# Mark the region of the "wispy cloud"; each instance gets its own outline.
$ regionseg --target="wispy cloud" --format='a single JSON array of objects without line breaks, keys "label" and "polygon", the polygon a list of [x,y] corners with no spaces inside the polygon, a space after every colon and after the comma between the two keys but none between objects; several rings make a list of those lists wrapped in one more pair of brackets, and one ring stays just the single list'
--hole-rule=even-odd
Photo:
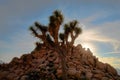
[{"label": "wispy cloud", "polygon": [[120,66],[120,58],[110,57],[99,57],[99,60],[105,63],[109,63],[110,64],[116,68],[119,68]]},{"label": "wispy cloud", "polygon": [[115,51],[116,52],[120,51],[120,44],[119,40],[120,42],[120,37],[118,37],[118,34],[120,34],[120,23],[119,25],[120,21],[118,20],[110,22],[112,21],[107,21],[100,24],[95,24],[91,22],[96,21],[102,17],[104,20],[104,17],[108,16],[106,13],[102,12],[101,13],[103,14],[99,14],[99,13],[99,12],[92,15],[91,16],[81,20],[79,21],[84,24],[83,30],[83,34],[79,37],[79,41],[80,40],[83,42],[95,42],[104,43],[108,43],[112,45]]},{"label": "wispy cloud", "polygon": [[98,31],[93,29],[89,30],[82,30],[84,31],[83,34],[78,37],[77,42],[80,42],[78,41],[83,42],[92,42],[90,43],[94,42],[103,43],[108,43],[112,45],[115,51],[119,48],[119,46],[120,42],[118,40],[110,38],[110,37],[103,35]]},{"label": "wispy cloud", "polygon": [[[115,52],[116,51],[120,50],[120,37],[117,35],[120,34],[120,23],[119,25],[120,21],[115,21],[113,22],[107,22],[103,24],[99,25],[100,26],[96,29],[99,30],[101,33],[101,35],[105,35],[107,38],[109,43],[111,43],[114,47]],[[104,38],[103,37],[103,39],[104,39]]]}]

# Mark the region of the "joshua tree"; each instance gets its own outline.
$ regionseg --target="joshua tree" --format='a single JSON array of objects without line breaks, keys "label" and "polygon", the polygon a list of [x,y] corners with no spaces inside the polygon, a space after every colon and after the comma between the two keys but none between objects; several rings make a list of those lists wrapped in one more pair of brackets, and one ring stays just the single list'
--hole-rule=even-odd
[{"label": "joshua tree", "polygon": [[50,16],[49,21],[50,21],[49,26],[49,31],[51,35],[54,39],[55,43],[58,43],[58,33],[61,23],[62,25],[63,20],[63,16],[60,11],[56,10],[57,11],[54,11],[52,16]]},{"label": "joshua tree", "polygon": [[76,38],[77,38],[80,33],[82,33],[82,29],[78,26],[78,21],[75,20],[69,23],[70,29],[71,38],[71,42],[70,42],[73,47],[73,45],[74,43]]},{"label": "joshua tree", "polygon": [[[62,75],[63,80],[68,80],[67,78],[67,74],[66,59],[66,54],[68,53],[69,49],[71,49],[73,45],[75,40],[82,31],[80,27],[78,27],[78,22],[76,20],[72,21],[69,23],[64,25],[64,32],[59,34],[59,29],[61,25],[63,22],[63,16],[60,11],[57,10],[53,12],[52,16],[50,16],[49,21],[50,21],[48,25],[48,26],[41,25],[40,23],[36,22],[34,24],[35,26],[34,27],[30,27],[30,29],[34,35],[36,37],[42,40],[43,42],[43,44],[47,45],[45,46],[53,49],[57,52],[58,52],[59,55],[61,60],[62,70],[63,74]],[[39,46],[40,43],[35,44],[38,46],[37,48],[39,48]],[[70,38],[68,37],[71,37],[71,41],[67,40]]]}]

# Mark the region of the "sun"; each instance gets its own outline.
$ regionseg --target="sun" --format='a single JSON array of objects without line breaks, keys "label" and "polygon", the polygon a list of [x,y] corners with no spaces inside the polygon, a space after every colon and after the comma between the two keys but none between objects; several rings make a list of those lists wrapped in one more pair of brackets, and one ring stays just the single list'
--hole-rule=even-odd
[{"label": "sun", "polygon": [[95,45],[94,45],[90,43],[82,43],[83,49],[84,47],[86,51],[88,48],[92,51],[90,52],[96,53],[97,50],[96,49]]}]

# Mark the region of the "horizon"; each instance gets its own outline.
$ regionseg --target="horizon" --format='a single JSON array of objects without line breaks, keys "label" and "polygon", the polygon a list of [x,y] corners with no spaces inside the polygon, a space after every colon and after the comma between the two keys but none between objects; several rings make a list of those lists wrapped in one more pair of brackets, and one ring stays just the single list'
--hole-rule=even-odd
[{"label": "horizon", "polygon": [[49,20],[48,18],[52,13],[55,9],[61,10],[64,16],[64,22],[66,23],[75,19],[79,21],[80,25],[82,25],[83,33],[79,36],[75,42],[75,44],[82,44],[83,47],[88,48],[92,51],[94,55],[98,57],[100,61],[107,63],[108,63],[118,69],[119,69],[120,63],[120,36],[119,38],[120,30],[120,9],[119,11],[120,4],[119,6],[120,1],[119,0],[113,1],[115,0],[107,0],[103,1],[103,0],[98,1],[94,0],[88,1],[90,0],[73,0],[67,1],[69,0],[61,1],[46,0],[42,1],[36,0],[35,1],[29,0],[23,1],[25,0],[18,1],[14,0],[10,1],[1,0],[0,3],[0,12],[1,10],[0,19],[0,59],[4,62],[10,62],[10,60],[14,57],[19,57],[23,54],[28,53],[30,53],[35,47],[34,43],[39,40],[35,38],[34,38],[29,30],[29,26],[33,25],[34,22],[37,21],[45,25],[47,25]]}]

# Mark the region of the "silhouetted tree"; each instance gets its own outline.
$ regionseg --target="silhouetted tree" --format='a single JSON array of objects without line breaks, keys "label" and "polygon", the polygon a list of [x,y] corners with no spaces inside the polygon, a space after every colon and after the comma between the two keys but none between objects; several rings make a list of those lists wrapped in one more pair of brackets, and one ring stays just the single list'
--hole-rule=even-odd
[{"label": "silhouetted tree", "polygon": [[[35,26],[34,27],[30,27],[30,29],[34,35],[36,37],[42,40],[45,45],[50,48],[53,49],[58,52],[59,55],[61,60],[62,70],[62,79],[64,80],[68,80],[67,77],[67,72],[66,59],[66,55],[70,49],[71,49],[73,45],[75,40],[82,31],[82,29],[78,26],[78,22],[76,20],[69,22],[71,23],[66,24],[62,27],[64,27],[64,32],[59,34],[59,30],[61,25],[63,22],[63,16],[61,12],[57,10],[53,12],[52,16],[49,17],[49,22],[48,26],[41,25],[40,23],[36,22],[34,24]],[[35,44],[39,47],[36,48],[39,48],[40,43]],[[69,41],[69,36],[71,39],[71,41]]]}]

